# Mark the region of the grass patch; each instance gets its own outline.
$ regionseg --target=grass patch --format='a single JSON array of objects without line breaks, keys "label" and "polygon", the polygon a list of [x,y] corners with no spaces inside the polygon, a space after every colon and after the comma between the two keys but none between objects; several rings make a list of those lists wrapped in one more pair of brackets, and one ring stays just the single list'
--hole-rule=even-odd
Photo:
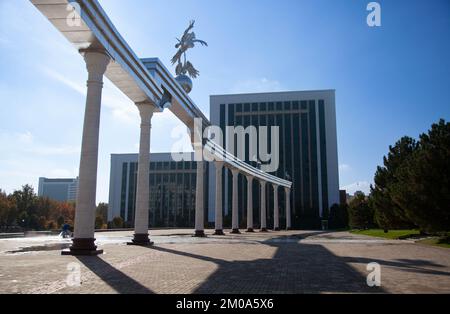
[{"label": "grass patch", "polygon": [[418,243],[423,244],[434,246],[437,246],[446,248],[450,248],[450,236],[446,236],[448,237],[440,237],[425,239],[418,242]]},{"label": "grass patch", "polygon": [[386,233],[381,229],[370,229],[366,230],[352,230],[351,233],[383,238],[390,239],[403,239],[420,235],[420,231],[418,230],[390,230]]}]

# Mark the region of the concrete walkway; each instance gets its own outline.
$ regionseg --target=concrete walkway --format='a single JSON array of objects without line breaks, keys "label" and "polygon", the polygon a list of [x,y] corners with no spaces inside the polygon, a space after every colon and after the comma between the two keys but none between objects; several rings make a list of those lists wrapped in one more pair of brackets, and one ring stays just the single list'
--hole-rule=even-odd
[{"label": "concrete walkway", "polygon": [[[177,229],[151,231],[151,239],[156,243],[152,248],[125,246],[132,237],[132,232],[106,232],[96,234],[98,244],[106,253],[97,257],[84,257],[60,256],[60,250],[69,246],[71,241],[52,237],[0,239],[0,293],[266,293],[270,294],[289,293],[450,293],[450,250],[441,248],[418,245],[411,241],[387,240],[342,232],[290,231],[233,235],[212,236],[212,230],[206,230],[208,238],[191,238],[192,230]],[[377,262],[381,267],[381,288],[371,288],[366,285],[367,263]],[[77,269],[80,270],[81,286],[71,286],[77,282]]]}]

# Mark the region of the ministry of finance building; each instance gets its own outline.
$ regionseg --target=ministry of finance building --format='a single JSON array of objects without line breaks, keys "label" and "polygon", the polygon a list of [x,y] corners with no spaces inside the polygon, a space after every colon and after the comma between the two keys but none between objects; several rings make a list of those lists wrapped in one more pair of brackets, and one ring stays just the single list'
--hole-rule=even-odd
[{"label": "ministry of finance building", "polygon": [[[279,166],[273,175],[291,180],[293,184],[291,195],[292,228],[319,228],[321,219],[326,216],[332,204],[339,204],[339,185],[336,125],[335,94],[334,90],[283,92],[211,96],[210,107],[211,123],[218,126],[222,129],[225,143],[227,143],[226,126],[241,126],[245,129],[250,126],[258,127],[263,126],[279,126],[279,139],[268,137],[268,148],[272,146],[270,141],[278,141],[279,151]],[[232,179],[230,171],[225,170],[222,185],[224,190],[223,205],[224,210],[231,209],[232,197]],[[241,176],[239,180],[239,205],[240,221],[245,222],[247,198],[245,177]],[[255,224],[258,224],[260,206],[259,201],[259,184],[255,182],[253,189],[254,210]],[[273,193],[269,191],[272,187],[267,185],[266,197],[268,212],[267,222],[273,222]],[[214,220],[214,211],[215,197],[214,188],[209,188],[209,218]],[[279,192],[280,222],[285,222],[283,210],[285,199],[280,188]],[[245,140],[245,161],[257,167],[257,161],[249,159],[249,141],[248,136]],[[215,183],[215,172],[211,163],[209,174],[209,182]]]}]

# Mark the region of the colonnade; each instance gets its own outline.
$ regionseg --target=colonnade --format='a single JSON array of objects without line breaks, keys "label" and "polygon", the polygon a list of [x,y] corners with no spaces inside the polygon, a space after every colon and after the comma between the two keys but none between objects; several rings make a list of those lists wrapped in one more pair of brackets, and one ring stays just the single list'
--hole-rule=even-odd
[{"label": "colonnade", "polygon": [[[111,58],[105,51],[97,50],[89,50],[83,52],[88,72],[86,105],[83,132],[79,173],[79,189],[76,208],[73,243],[69,251],[64,251],[63,254],[78,255],[95,255],[103,252],[96,247],[94,237],[98,156],[99,131],[103,78]],[[272,184],[274,193],[274,229],[279,230],[278,185],[249,174],[251,171],[239,169],[224,161],[215,161],[216,175],[215,235],[223,235],[222,180],[222,171],[225,167],[230,169],[233,175],[232,202],[232,233],[239,233],[238,194],[238,179],[240,174],[247,177],[247,232],[254,232],[253,213],[253,180],[259,179],[261,190],[261,227],[261,231],[267,231],[266,212],[266,184]],[[133,238],[129,245],[151,245],[148,232],[149,210],[149,175],[151,122],[154,112],[160,110],[154,101],[147,100],[136,104],[141,117],[140,134],[139,157],[137,176],[137,189],[135,213],[135,229]],[[204,195],[205,161],[197,161],[197,175],[195,211],[195,236],[200,237],[205,236],[204,229]],[[286,227],[291,228],[290,199],[290,188],[285,187],[286,201]],[[202,151],[203,143],[194,143],[194,150]]]},{"label": "colonnade", "polygon": [[[215,235],[223,235],[223,207],[222,203],[223,197],[222,179],[224,166],[224,161],[216,161],[215,164],[216,173],[215,192]],[[238,169],[230,167],[225,167],[225,169],[229,168],[232,173],[232,229],[231,233],[240,233],[239,228],[239,219],[238,206],[239,202],[238,179],[241,173]],[[253,214],[253,183],[256,178],[254,176],[247,174],[241,174],[246,177],[247,187],[247,232],[254,232]],[[260,180],[261,197],[260,202],[260,215],[260,232],[267,232],[267,219],[266,196],[266,188],[267,182],[263,180]],[[273,188],[274,198],[273,196],[274,202],[273,206],[274,210],[273,220],[274,231],[280,231],[279,214],[279,206],[278,197],[279,185],[275,184],[271,184]],[[286,207],[286,228],[291,229],[290,196],[290,188],[285,187]],[[197,180],[202,180],[202,178],[197,177]]]}]

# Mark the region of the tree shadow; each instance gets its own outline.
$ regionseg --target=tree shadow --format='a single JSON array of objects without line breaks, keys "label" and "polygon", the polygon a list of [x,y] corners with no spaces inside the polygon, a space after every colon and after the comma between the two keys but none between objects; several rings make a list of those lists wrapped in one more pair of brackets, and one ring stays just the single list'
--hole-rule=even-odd
[{"label": "tree shadow", "polygon": [[204,294],[244,294],[248,293],[265,294],[331,293],[383,293],[383,289],[378,287],[370,288],[366,282],[366,276],[358,272],[340,257],[335,255],[321,245],[313,244],[306,244],[290,241],[278,241],[268,240],[261,243],[277,248],[274,256],[270,258],[245,261],[228,261],[191,253],[155,246],[152,249],[171,254],[179,255],[215,263],[219,268],[193,293]]},{"label": "tree shadow", "polygon": [[114,267],[99,257],[97,256],[78,256],[77,259],[103,281],[107,284],[117,292],[121,294],[152,294],[155,293],[137,281]]},{"label": "tree shadow", "polygon": [[361,257],[342,257],[343,261],[347,263],[359,263],[366,264],[370,263],[375,262],[383,266],[387,266],[397,268],[400,270],[410,272],[424,274],[446,276],[450,276],[450,272],[441,271],[432,269],[425,268],[423,267],[428,267],[445,268],[446,266],[425,260],[407,259],[385,260],[369,258]]}]

